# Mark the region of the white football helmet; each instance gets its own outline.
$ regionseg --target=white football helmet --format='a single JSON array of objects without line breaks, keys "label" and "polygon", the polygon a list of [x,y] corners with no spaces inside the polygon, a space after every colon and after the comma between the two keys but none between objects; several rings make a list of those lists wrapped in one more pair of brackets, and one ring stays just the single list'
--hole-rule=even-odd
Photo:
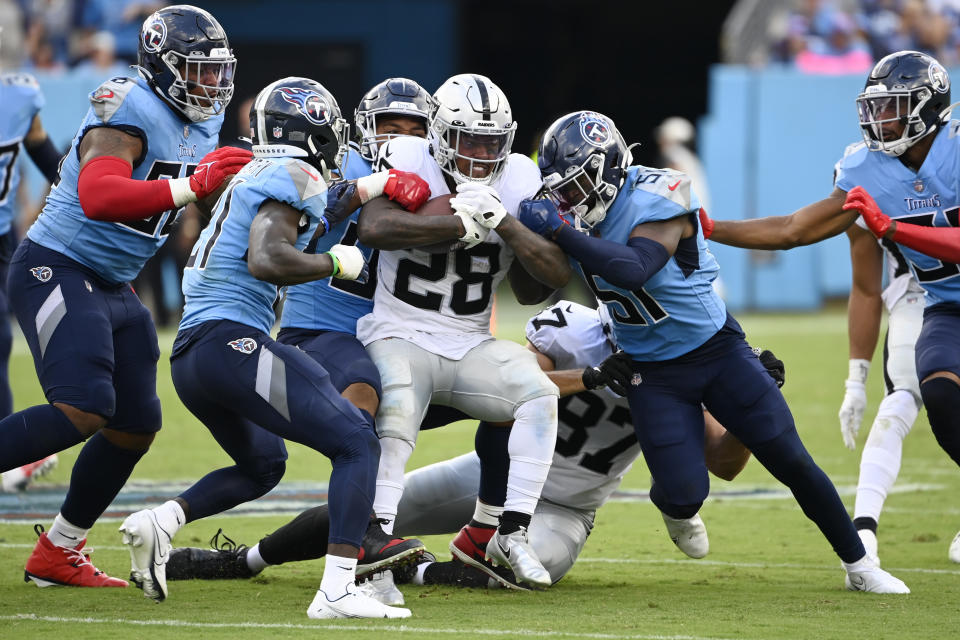
[{"label": "white football helmet", "polygon": [[[459,74],[448,79],[433,95],[436,105],[430,124],[438,139],[437,161],[442,170],[458,184],[466,182],[493,183],[503,171],[510,153],[516,127],[508,101],[503,92],[486,77],[475,74]],[[460,159],[465,171],[456,162]]]}]

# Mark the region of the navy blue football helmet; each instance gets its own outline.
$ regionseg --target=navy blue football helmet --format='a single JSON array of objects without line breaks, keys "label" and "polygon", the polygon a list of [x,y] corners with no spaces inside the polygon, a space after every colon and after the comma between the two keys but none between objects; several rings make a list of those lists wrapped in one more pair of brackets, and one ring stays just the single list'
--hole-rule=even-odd
[{"label": "navy blue football helmet", "polygon": [[590,228],[602,221],[621,188],[632,160],[630,149],[612,121],[607,117],[594,111],[579,111],[563,116],[550,125],[544,134],[538,152],[538,163],[543,179],[545,193],[557,206],[562,215],[573,214],[577,228]]},{"label": "navy blue football helmet", "polygon": [[[890,156],[899,156],[920,139],[937,130],[947,116],[950,108],[950,78],[944,67],[933,57],[917,51],[901,51],[885,56],[875,65],[856,101],[861,129],[867,147],[872,151],[878,150]],[[899,137],[891,129],[892,122],[904,126]]]},{"label": "navy blue football helmet", "polygon": [[250,122],[252,133],[252,149],[255,157],[301,157],[320,171],[325,181],[330,182],[332,172],[340,173],[341,163],[347,148],[349,128],[333,95],[319,83],[311,79],[299,77],[287,77],[272,83],[259,92],[250,110]]},{"label": "navy blue football helmet", "polygon": [[372,163],[376,157],[379,144],[395,136],[389,135],[377,136],[377,117],[382,115],[399,116],[422,119],[425,130],[429,130],[429,118],[435,104],[430,94],[417,83],[405,78],[390,78],[376,85],[365,94],[355,111],[354,121],[360,140],[360,155]]},{"label": "navy blue football helmet", "polygon": [[145,20],[141,29],[138,51],[138,71],[160,98],[189,121],[198,122],[223,112],[233,95],[236,60],[230,48],[226,34],[216,19],[205,10],[188,5],[174,5],[158,10]]}]

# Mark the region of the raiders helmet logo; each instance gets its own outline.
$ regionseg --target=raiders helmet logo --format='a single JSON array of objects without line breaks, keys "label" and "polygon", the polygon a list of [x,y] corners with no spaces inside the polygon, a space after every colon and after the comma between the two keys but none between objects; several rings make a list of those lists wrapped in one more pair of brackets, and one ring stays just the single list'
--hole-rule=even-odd
[{"label": "raiders helmet logo", "polygon": [[228,342],[228,346],[246,355],[253,353],[257,348],[257,343],[254,339],[247,337],[236,339]]},{"label": "raiders helmet logo", "polygon": [[144,49],[148,52],[154,53],[159,52],[167,37],[167,29],[165,23],[156,13],[144,22],[141,34],[141,38]]},{"label": "raiders helmet logo", "polygon": [[329,121],[328,112],[329,108],[326,102],[317,92],[304,89],[297,87],[279,87],[277,90],[285,101],[296,106],[298,111],[307,118],[310,122],[320,125],[325,124]]},{"label": "raiders helmet logo", "polygon": [[585,141],[594,146],[599,147],[604,147],[609,143],[612,137],[610,127],[606,121],[597,114],[587,113],[581,117],[579,125],[581,134]]}]

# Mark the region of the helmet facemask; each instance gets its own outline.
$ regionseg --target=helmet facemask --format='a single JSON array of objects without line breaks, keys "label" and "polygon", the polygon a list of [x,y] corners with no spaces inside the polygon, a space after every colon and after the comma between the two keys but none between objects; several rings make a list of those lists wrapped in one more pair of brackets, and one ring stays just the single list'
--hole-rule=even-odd
[{"label": "helmet facemask", "polygon": [[603,221],[619,190],[619,186],[604,181],[602,168],[606,162],[607,153],[598,152],[590,155],[581,165],[568,166],[565,177],[555,173],[544,176],[544,189],[547,196],[557,207],[562,216],[573,216],[574,226],[579,230],[588,230]]},{"label": "helmet facemask", "polygon": [[[360,139],[360,156],[371,162],[375,159],[381,145],[392,139],[404,135],[399,133],[377,134],[377,123],[378,117],[391,119],[401,117],[422,120],[425,131],[429,131],[428,116],[412,110],[403,111],[399,106],[389,106],[381,109],[367,111],[362,114],[357,114],[356,125]],[[398,104],[408,106],[407,102]]]},{"label": "helmet facemask", "polygon": [[[453,178],[456,183],[473,182],[487,184],[493,183],[502,174],[511,151],[516,126],[513,122],[506,128],[495,128],[482,126],[493,122],[480,121],[480,126],[468,127],[459,123],[448,123],[435,119],[434,127],[439,139],[439,155],[441,159],[441,168]],[[458,160],[466,164],[466,171],[462,170]]]},{"label": "helmet facemask", "polygon": [[[865,142],[869,150],[882,152],[891,156],[900,156],[911,146],[935,128],[924,121],[922,115],[925,104],[933,97],[931,92],[927,87],[911,90],[888,90],[882,85],[872,85],[856,98],[860,125]],[[904,126],[898,139],[884,140],[884,124],[899,122]],[[938,120],[930,124],[938,124]]]}]

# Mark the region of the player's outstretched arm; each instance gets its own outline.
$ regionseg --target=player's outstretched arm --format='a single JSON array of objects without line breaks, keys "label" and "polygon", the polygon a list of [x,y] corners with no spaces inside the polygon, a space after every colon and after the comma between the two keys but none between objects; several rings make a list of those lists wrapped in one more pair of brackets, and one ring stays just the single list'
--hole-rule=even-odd
[{"label": "player's outstretched arm", "polygon": [[857,216],[843,210],[846,193],[835,187],[833,191],[827,198],[801,208],[787,216],[775,216],[745,220],[715,220],[706,218],[706,214],[701,214],[701,225],[707,238],[720,243],[750,249],[783,250],[815,243],[843,232],[853,223]]},{"label": "player's outstretched arm", "polygon": [[368,247],[384,250],[398,250],[457,240],[466,233],[461,220],[458,216],[419,216],[409,213],[398,203],[381,196],[373,199],[364,205],[358,217],[358,240]]},{"label": "player's outstretched arm", "polygon": [[35,115],[31,123],[31,127],[24,139],[24,147],[31,159],[51,185],[57,181],[59,170],[59,164],[63,154],[58,151],[50,139],[43,125],[39,115]]},{"label": "player's outstretched arm", "polygon": [[334,256],[328,253],[318,254],[305,253],[296,249],[298,223],[303,213],[289,205],[273,200],[267,200],[260,208],[251,225],[249,237],[248,267],[253,277],[281,286],[297,284],[334,275],[336,270]]}]

